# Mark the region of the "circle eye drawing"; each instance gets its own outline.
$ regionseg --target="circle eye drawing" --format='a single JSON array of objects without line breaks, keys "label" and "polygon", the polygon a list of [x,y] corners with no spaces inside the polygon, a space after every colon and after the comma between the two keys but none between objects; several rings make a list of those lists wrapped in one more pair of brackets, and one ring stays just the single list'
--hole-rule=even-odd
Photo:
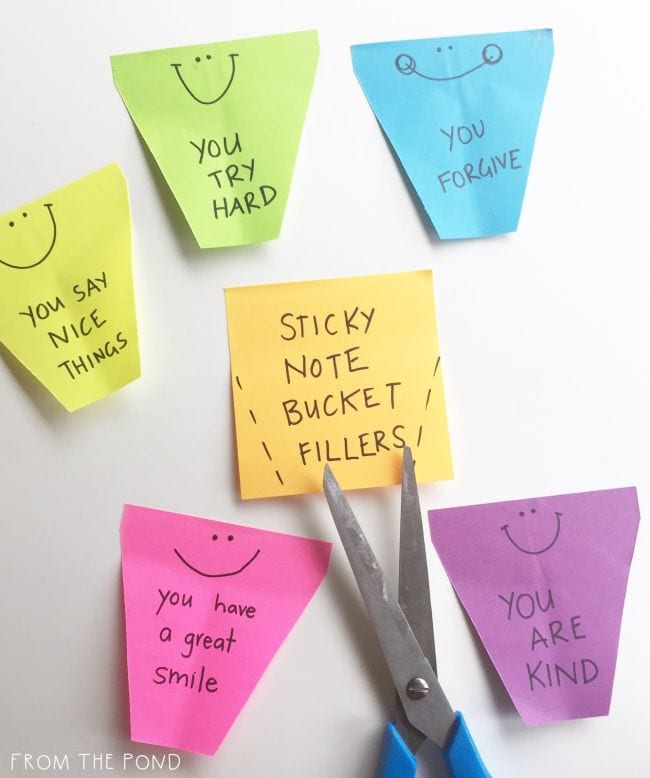
[{"label": "circle eye drawing", "polygon": [[416,63],[413,57],[407,54],[401,54],[395,59],[395,63],[397,70],[403,74],[408,75],[414,73],[416,68]]},{"label": "circle eye drawing", "polygon": [[483,62],[486,64],[493,65],[499,63],[503,57],[503,50],[496,44],[488,44],[483,48],[482,53]]},{"label": "circle eye drawing", "polygon": [[[21,229],[34,230],[34,218],[28,220],[28,212],[21,212],[22,219],[19,223],[14,219],[4,224],[11,230],[11,234],[4,235],[4,225],[0,224],[0,264],[13,269],[30,269],[38,266],[48,258],[54,248],[57,238],[57,227],[52,203],[45,203],[47,226],[42,227],[38,223],[38,217],[42,212],[36,212],[37,229],[41,227],[39,232],[46,234],[41,251],[37,251],[37,256],[24,256],[23,243],[20,239]],[[6,245],[4,245],[4,237],[10,238]],[[14,243],[13,249],[8,248],[10,243]],[[21,242],[17,245],[13,242],[17,239]]]},{"label": "circle eye drawing", "polygon": [[[230,569],[214,572],[201,569],[195,564],[191,563],[176,547],[173,550],[178,559],[189,569],[201,576],[211,578],[220,578],[234,576],[242,572],[253,563],[260,553],[260,549],[258,549],[244,562]],[[211,535],[210,541],[214,542],[219,540],[219,535],[215,533]],[[234,535],[227,535],[227,542],[232,543],[235,539]]]},{"label": "circle eye drawing", "polygon": [[[414,73],[423,79],[436,82],[441,82],[450,81],[462,78],[478,70],[486,65],[495,65],[502,61],[504,55],[501,47],[494,43],[490,43],[483,47],[481,54],[481,59],[480,63],[460,73],[450,76],[437,76],[429,75],[417,70],[415,59],[410,55],[406,53],[402,53],[397,56],[395,60],[395,65],[398,71],[404,75],[410,75]],[[440,45],[436,50],[440,54],[443,49]],[[449,51],[453,50],[453,46],[448,44],[447,48]]]},{"label": "circle eye drawing", "polygon": [[[190,87],[182,71],[182,63],[172,63],[171,66],[175,71],[180,82],[188,94],[197,102],[204,105],[212,105],[218,103],[228,92],[235,78],[237,53],[230,53],[230,59],[231,71],[227,83],[220,93],[216,97],[209,99],[203,99],[197,95],[194,89]],[[196,56],[193,61],[198,64],[202,64],[202,56]],[[212,61],[212,56],[208,54],[203,58],[207,61]],[[207,63],[203,63],[201,67],[205,67]]]},{"label": "circle eye drawing", "polygon": [[[551,539],[547,541],[539,548],[528,548],[522,543],[517,541],[513,536],[519,530],[515,529],[511,533],[510,524],[505,524],[499,528],[503,531],[510,543],[521,552],[530,555],[538,555],[544,553],[554,546],[559,537],[561,525],[560,520],[562,515],[559,511],[554,513],[555,521],[552,523],[553,529],[549,531],[548,536]],[[521,519],[525,519],[526,515],[525,511],[519,511],[518,515]],[[534,516],[536,513],[536,509],[532,508],[529,513]],[[536,525],[535,530],[535,535],[539,535],[539,529]],[[533,518],[537,525],[540,520]],[[528,537],[531,532],[526,532]]]}]

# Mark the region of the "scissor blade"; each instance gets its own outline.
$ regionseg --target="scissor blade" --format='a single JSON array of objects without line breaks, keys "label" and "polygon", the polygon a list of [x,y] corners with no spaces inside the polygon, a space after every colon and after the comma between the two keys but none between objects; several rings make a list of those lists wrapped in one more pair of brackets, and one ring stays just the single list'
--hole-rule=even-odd
[{"label": "scissor blade", "polygon": [[[419,498],[411,449],[405,446],[403,455],[401,505],[398,601],[424,654],[437,676],[437,671],[430,594]],[[411,725],[398,695],[394,717],[394,722],[400,735],[414,754],[422,744],[424,736],[419,730]]]},{"label": "scissor blade", "polygon": [[419,498],[411,449],[405,446],[403,456],[399,564],[399,582],[398,601],[424,654],[437,675],[434,634],[424,538]]},{"label": "scissor blade", "polygon": [[[396,689],[410,723],[441,747],[444,747],[455,721],[454,713],[402,610],[393,594],[389,590],[381,568],[368,542],[330,468],[326,465],[324,476],[324,490],[332,515],[352,569],[369,616],[376,633]],[[429,690],[425,697],[415,700],[409,697],[407,689],[411,681],[416,678],[423,679]]]}]

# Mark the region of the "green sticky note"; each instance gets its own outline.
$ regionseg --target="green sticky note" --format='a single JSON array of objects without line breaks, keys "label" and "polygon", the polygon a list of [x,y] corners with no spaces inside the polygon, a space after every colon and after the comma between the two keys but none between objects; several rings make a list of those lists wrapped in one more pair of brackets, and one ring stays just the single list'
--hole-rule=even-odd
[{"label": "green sticky note", "polygon": [[114,81],[138,130],[151,151],[180,206],[197,241],[202,248],[249,244],[278,237],[286,204],[302,128],[313,83],[319,50],[316,31],[301,32],[113,56],[111,60]]},{"label": "green sticky note", "polygon": [[108,395],[139,377],[140,365],[131,260],[131,224],[128,192],[126,182],[117,164],[111,164],[59,189],[0,216],[0,340],[27,369],[70,411],[74,411]]}]

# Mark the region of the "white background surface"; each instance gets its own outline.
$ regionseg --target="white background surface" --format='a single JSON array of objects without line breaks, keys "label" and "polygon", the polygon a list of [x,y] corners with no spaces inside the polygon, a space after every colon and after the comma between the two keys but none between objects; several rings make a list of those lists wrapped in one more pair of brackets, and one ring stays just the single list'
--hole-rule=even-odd
[{"label": "white background surface", "polygon": [[[0,17],[0,214],[116,160],[128,179],[132,201],[135,272],[143,377],[113,396],[71,416],[5,352],[0,363],[1,683],[0,775],[10,775],[10,753],[165,753],[129,742],[118,530],[124,501],[334,540],[334,528],[321,495],[241,503],[237,493],[223,286],[433,267],[456,481],[421,487],[422,507],[446,506],[637,484],[643,515],[649,495],[649,326],[647,33],[650,15],[643,3],[481,2],[320,3],[250,0],[243,2],[22,1],[3,5]],[[320,30],[321,57],[280,240],[256,247],[199,251],[171,195],[148,160],[110,78],[110,54],[312,28]],[[553,26],[556,50],[519,232],[491,239],[440,243],[421,219],[350,68],[350,43],[521,29]],[[183,754],[181,776],[352,778],[372,776],[393,692],[342,551],[337,543],[330,573],[214,758]],[[430,569],[440,677],[453,705],[463,710],[487,764],[495,776],[641,776],[650,774],[648,643],[649,537],[642,518],[624,616],[610,717],[527,729],[521,722],[431,552]],[[390,577],[396,573],[398,488],[354,493],[354,505]]]}]

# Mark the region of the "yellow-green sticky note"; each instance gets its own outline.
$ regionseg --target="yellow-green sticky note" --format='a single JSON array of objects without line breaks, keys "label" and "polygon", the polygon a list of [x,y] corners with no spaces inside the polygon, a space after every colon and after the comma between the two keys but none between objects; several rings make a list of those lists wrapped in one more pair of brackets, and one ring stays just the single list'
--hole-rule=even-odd
[{"label": "yellow-green sticky note", "polygon": [[158,164],[201,248],[250,244],[278,238],[286,205],[302,128],[312,88],[319,52],[317,31],[300,32],[112,56],[113,80],[138,130]]},{"label": "yellow-green sticky note", "polygon": [[29,371],[71,412],[114,392],[140,376],[140,366],[131,263],[131,227],[129,201],[126,182],[117,164],[112,164],[0,217],[0,340]]},{"label": "yellow-green sticky note", "polygon": [[241,498],[281,496],[321,491],[324,465],[329,462],[344,490],[401,483],[402,447],[412,446],[419,482],[454,478],[453,474],[437,334],[431,270],[380,275],[229,288],[225,289]]}]

